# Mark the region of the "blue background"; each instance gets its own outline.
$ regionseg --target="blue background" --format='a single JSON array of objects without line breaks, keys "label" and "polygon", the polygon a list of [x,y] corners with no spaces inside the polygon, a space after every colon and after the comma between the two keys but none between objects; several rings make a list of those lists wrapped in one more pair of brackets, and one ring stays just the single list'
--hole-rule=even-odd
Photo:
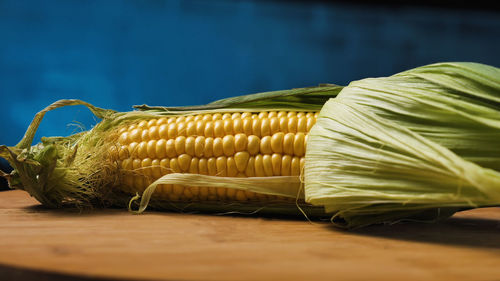
[{"label": "blue background", "polygon": [[[500,67],[500,12],[493,10],[411,5],[294,1],[112,1],[56,0],[34,1],[0,0],[0,94],[1,98],[0,125],[0,144],[15,145],[36,112],[58,99],[79,98],[101,107],[124,111],[135,104],[166,105],[204,104],[213,100],[230,96],[328,83],[346,85],[349,81],[367,77],[384,76],[425,64],[442,61],[475,61]],[[67,125],[76,121],[89,128],[97,121],[85,108],[78,106],[48,113],[37,136],[64,135],[77,131],[78,127]]]}]

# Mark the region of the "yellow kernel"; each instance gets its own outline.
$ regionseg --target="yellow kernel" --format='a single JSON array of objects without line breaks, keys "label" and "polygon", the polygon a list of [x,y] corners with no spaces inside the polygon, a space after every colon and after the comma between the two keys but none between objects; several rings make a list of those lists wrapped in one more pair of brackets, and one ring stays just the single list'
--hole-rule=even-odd
[{"label": "yellow kernel", "polygon": [[286,117],[280,117],[279,120],[280,131],[284,133],[287,133],[288,131],[288,118]]},{"label": "yellow kernel", "polygon": [[155,180],[161,177],[162,175],[161,167],[160,164],[160,160],[158,159],[153,159],[151,164],[152,174],[153,179]]},{"label": "yellow kernel", "polygon": [[237,112],[233,113],[232,112],[231,119],[235,120],[236,119],[240,119],[241,117],[241,113]]},{"label": "yellow kernel", "polygon": [[244,172],[247,166],[248,161],[250,157],[250,155],[248,152],[244,151],[239,151],[241,152],[236,152],[235,157],[234,155],[235,163],[236,167],[239,172]]},{"label": "yellow kernel", "polygon": [[189,173],[194,174],[199,174],[199,159],[195,157],[194,156],[191,160],[191,162],[189,168]]},{"label": "yellow kernel", "polygon": [[314,114],[314,118],[316,118],[317,119],[319,115],[319,112],[315,112]]},{"label": "yellow kernel", "polygon": [[130,141],[129,137],[129,133],[127,132],[123,132],[120,136],[118,141],[119,141],[120,144],[125,145],[129,143]]},{"label": "yellow kernel", "polygon": [[307,113],[303,112],[299,112],[296,114],[297,118],[305,117],[305,114]]},{"label": "yellow kernel", "polygon": [[305,116],[301,116],[303,117],[298,118],[297,125],[297,132],[303,132],[303,133],[307,132],[307,118]]},{"label": "yellow kernel", "polygon": [[205,127],[204,134],[205,137],[214,137],[214,123],[211,121],[209,121],[205,123]]},{"label": "yellow kernel", "polygon": [[137,142],[133,142],[128,145],[128,154],[132,157],[136,157],[137,155],[137,150],[138,144]]},{"label": "yellow kernel", "polygon": [[197,120],[199,121],[196,121],[196,134],[199,136],[205,136],[205,121],[201,120]]},{"label": "yellow kernel", "polygon": [[176,117],[169,117],[167,120],[167,124],[175,123],[176,121]]},{"label": "yellow kernel", "polygon": [[229,118],[224,120],[223,121],[224,134],[226,135],[232,135],[234,133],[233,130],[233,120]]},{"label": "yellow kernel", "polygon": [[152,171],[151,167],[152,163],[152,159],[148,158],[146,158],[142,160],[141,164],[142,172],[145,176],[150,177],[152,176]]},{"label": "yellow kernel", "polygon": [[261,136],[267,136],[271,135],[271,133],[270,122],[268,118],[262,118],[261,121],[261,126],[260,133],[261,131]]},{"label": "yellow kernel", "polygon": [[268,117],[268,113],[266,112],[261,112],[258,114],[258,118],[261,119],[263,119]]},{"label": "yellow kernel", "polygon": [[170,139],[166,141],[166,148],[165,146],[167,157],[168,157],[172,158],[177,156],[176,147],[175,149],[176,144],[175,139]]},{"label": "yellow kernel", "polygon": [[125,126],[124,126],[120,128],[118,132],[120,134],[121,134],[127,131],[129,129]]},{"label": "yellow kernel", "polygon": [[219,138],[214,138],[213,145],[213,154],[215,157],[219,157],[219,156],[223,155],[223,143],[222,139],[218,137]]},{"label": "yellow kernel", "polygon": [[253,123],[253,119],[249,117],[243,119],[243,133],[247,135],[252,135],[253,133],[252,125]]},{"label": "yellow kernel", "polygon": [[234,138],[235,145],[235,151],[245,151],[247,147],[248,139],[248,137],[244,134],[239,133],[241,134],[236,134]]},{"label": "yellow kernel", "polygon": [[219,156],[221,157],[217,157],[216,162],[217,176],[221,176],[223,177],[227,176],[227,157],[223,156]]},{"label": "yellow kernel", "polygon": [[280,131],[279,119],[277,117],[273,117],[269,119],[270,133],[272,135]]},{"label": "yellow kernel", "polygon": [[235,140],[234,136],[230,135],[226,135],[222,140],[223,144],[223,151],[224,155],[228,156],[232,156],[235,152]]},{"label": "yellow kernel", "polygon": [[156,126],[157,122],[157,121],[156,119],[152,119],[148,121],[147,126],[147,127],[152,128],[150,127]]},{"label": "yellow kernel", "polygon": [[296,117],[297,113],[293,111],[291,111],[287,113],[287,117],[289,118],[294,117]]},{"label": "yellow kernel", "polygon": [[148,157],[147,150],[147,142],[143,141],[142,142],[138,144],[137,149],[137,157],[141,159]]},{"label": "yellow kernel", "polygon": [[170,160],[168,159],[161,159],[160,162],[161,174],[163,175],[167,174],[171,172],[170,167]]},{"label": "yellow kernel", "polygon": [[234,134],[239,134],[244,132],[243,127],[243,120],[241,118],[237,118],[233,120],[233,130]]},{"label": "yellow kernel", "polygon": [[304,169],[305,163],[305,157],[301,157],[300,160],[300,173],[302,174]]},{"label": "yellow kernel", "polygon": [[192,136],[188,137],[187,136],[185,143],[185,153],[186,153],[192,156],[195,155],[195,138]]},{"label": "yellow kernel", "polygon": [[282,156],[281,165],[281,175],[284,176],[290,176],[291,174],[291,166],[292,156],[288,155],[284,155]]},{"label": "yellow kernel", "polygon": [[158,127],[159,138],[164,139],[168,139],[169,135],[168,137],[168,126],[167,124],[163,124]]},{"label": "yellow kernel", "polygon": [[305,137],[304,133],[300,133],[300,132],[296,134],[294,138],[293,150],[295,155],[300,157],[304,155],[304,141]]},{"label": "yellow kernel", "polygon": [[150,140],[147,144],[147,153],[148,157],[153,158],[158,158],[160,157],[156,156],[156,149],[157,141],[154,140]]},{"label": "yellow kernel", "polygon": [[[141,172],[141,174],[137,174],[134,176],[133,185],[136,188],[140,190],[142,190],[143,189],[145,184],[144,179]],[[133,169],[134,171],[138,171],[139,172],[142,166],[142,161],[139,159],[134,159],[132,163]]]},{"label": "yellow kernel", "polygon": [[217,175],[217,166],[216,162],[217,162],[215,157],[211,157],[207,159],[207,163],[208,175],[213,176]]},{"label": "yellow kernel", "polygon": [[121,163],[121,168],[124,170],[132,170],[133,168],[132,163],[132,159],[128,158],[126,159],[124,159]]},{"label": "yellow kernel", "polygon": [[205,157],[209,157],[213,156],[213,152],[214,140],[212,137],[207,137],[205,140],[204,151],[204,155]]},{"label": "yellow kernel", "polygon": [[248,177],[254,177],[255,175],[255,157],[251,156],[253,157],[249,157],[248,162],[245,169],[245,175]]},{"label": "yellow kernel", "polygon": [[251,112],[244,112],[242,113],[240,118],[243,119],[247,118],[247,117],[251,118],[252,114]]},{"label": "yellow kernel", "polygon": [[179,155],[185,153],[186,141],[186,137],[184,136],[178,136],[175,140],[175,150],[178,156]]},{"label": "yellow kernel", "polygon": [[288,123],[287,128],[288,126],[288,132],[292,133],[296,133],[297,131],[297,126],[298,120],[297,116],[292,116],[288,118]]},{"label": "yellow kernel", "polygon": [[252,131],[254,136],[260,137],[261,135],[261,119],[257,118],[254,118],[252,122]]},{"label": "yellow kernel", "polygon": [[122,146],[118,149],[118,155],[119,159],[121,159],[122,160],[127,158],[130,157],[129,150],[128,152],[128,147],[124,145]]},{"label": "yellow kernel", "polygon": [[231,157],[227,157],[227,176],[230,177],[235,177],[238,173],[238,171],[234,157],[230,156]]},{"label": "yellow kernel", "polygon": [[199,174],[206,175],[210,174],[208,172],[207,159],[205,158],[200,158],[198,162],[198,170]]},{"label": "yellow kernel", "polygon": [[149,130],[147,129],[143,129],[141,133],[141,137],[142,141],[146,141],[146,142],[150,140],[149,134]]},{"label": "yellow kernel", "polygon": [[303,147],[304,155],[307,150],[307,145],[308,135],[305,135],[304,141],[304,145]]},{"label": "yellow kernel", "polygon": [[177,124],[175,123],[170,123],[168,126],[168,137],[169,139],[173,139],[177,137],[178,135],[177,128]]},{"label": "yellow kernel", "polygon": [[273,176],[273,172],[272,159],[271,155],[263,155],[262,160],[263,165],[265,174],[267,176]]},{"label": "yellow kernel", "polygon": [[193,120],[194,121],[196,122],[202,120],[203,116],[200,114],[199,114],[195,116]]},{"label": "yellow kernel", "polygon": [[181,172],[181,168],[180,167],[178,158],[174,158],[170,159],[170,168],[173,174],[174,173],[179,173]]},{"label": "yellow kernel", "polygon": [[279,111],[281,112],[278,112],[277,116],[278,118],[285,117],[287,116],[287,112],[283,111]]},{"label": "yellow kernel", "polygon": [[224,113],[222,116],[221,120],[222,118],[222,120],[231,119],[231,114],[229,113]]},{"label": "yellow kernel", "polygon": [[185,122],[186,118],[185,116],[178,116],[175,123],[178,123]]},{"label": "yellow kernel", "polygon": [[217,137],[223,137],[224,135],[224,124],[222,120],[218,120],[214,121],[214,136]]},{"label": "yellow kernel", "polygon": [[300,175],[300,158],[295,156],[295,157],[292,158],[291,163],[291,174],[292,176],[296,176]]},{"label": "yellow kernel", "polygon": [[182,172],[188,172],[191,161],[192,160],[192,156],[187,154],[180,154],[178,158],[178,163],[180,168]]},{"label": "yellow kernel", "polygon": [[164,124],[167,124],[167,118],[163,117],[162,117],[158,119],[157,122],[157,126],[160,126]]},{"label": "yellow kernel", "polygon": [[260,140],[257,136],[253,135],[249,135],[251,136],[248,136],[248,141],[247,148],[248,152],[252,155],[254,155],[258,153],[260,149]]},{"label": "yellow kernel", "polygon": [[140,142],[142,140],[141,135],[142,131],[140,129],[136,128],[136,129],[131,130],[129,134],[129,137],[132,142]]},{"label": "yellow kernel", "polygon": [[269,136],[264,136],[260,141],[260,153],[265,154],[270,154],[272,153],[271,142],[271,137]]},{"label": "yellow kernel", "polygon": [[[155,143],[154,152],[155,158],[163,159],[166,155],[166,143],[165,139],[160,139]],[[149,155],[149,150],[148,153]]]},{"label": "yellow kernel", "polygon": [[272,111],[268,113],[268,118],[271,118],[269,119],[276,117],[277,117],[277,112],[276,111]]},{"label": "yellow kernel", "polygon": [[203,156],[205,143],[205,137],[203,136],[200,136],[196,137],[194,145],[194,155],[198,157],[199,157]]},{"label": "yellow kernel", "polygon": [[186,132],[187,124],[184,122],[179,122],[175,125],[177,125],[177,135],[180,136],[187,136]]},{"label": "yellow kernel", "polygon": [[205,121],[212,121],[212,115],[210,114],[207,114],[203,115],[203,116],[202,120]]},{"label": "yellow kernel", "polygon": [[188,123],[194,120],[195,116],[194,115],[190,115],[185,117],[185,122]]},{"label": "yellow kernel", "polygon": [[154,140],[155,140],[159,139],[159,130],[158,126],[154,126],[150,127],[148,131],[149,135],[149,139]]},{"label": "yellow kernel", "polygon": [[271,159],[273,174],[275,176],[280,176],[281,174],[281,167],[282,155],[277,153],[273,153],[275,154],[272,154]]},{"label": "yellow kernel", "polygon": [[271,138],[271,148],[273,152],[278,153],[282,153],[283,151],[283,143],[285,134],[283,132],[279,132],[274,134],[273,134]]},{"label": "yellow kernel", "polygon": [[147,128],[147,121],[143,120],[142,121],[141,120],[137,126],[139,128]]},{"label": "yellow kernel", "polygon": [[292,133],[288,133],[284,135],[283,142],[283,151],[286,155],[287,154],[293,155],[293,149],[294,139],[295,135]]},{"label": "yellow kernel", "polygon": [[255,176],[258,177],[262,177],[266,176],[266,174],[264,168],[263,159],[263,155],[259,154],[255,156]]},{"label": "yellow kernel", "polygon": [[212,121],[221,120],[222,118],[222,114],[218,113],[216,113],[212,115]]},{"label": "yellow kernel", "polygon": [[309,132],[316,122],[316,120],[313,116],[312,118],[308,118],[307,121],[306,127],[306,131]]},{"label": "yellow kernel", "polygon": [[186,132],[187,136],[193,136],[197,134],[196,129],[196,123],[193,121],[191,121],[187,123],[186,128]]}]

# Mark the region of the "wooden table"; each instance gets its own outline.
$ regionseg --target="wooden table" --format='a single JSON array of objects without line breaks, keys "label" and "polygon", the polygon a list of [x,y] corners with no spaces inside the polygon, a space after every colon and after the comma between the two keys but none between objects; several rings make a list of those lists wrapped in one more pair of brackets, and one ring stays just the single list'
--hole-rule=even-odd
[{"label": "wooden table", "polygon": [[278,219],[258,217],[198,215],[146,211],[144,215],[132,215],[125,210],[97,210],[80,213],[75,211],[45,209],[22,191],[0,192],[0,280],[107,280],[111,279],[142,280],[402,280],[500,280],[500,208],[479,209],[460,213],[438,224],[406,223],[389,226],[378,225],[351,231],[338,229],[327,223],[317,222],[311,223],[302,219]]}]

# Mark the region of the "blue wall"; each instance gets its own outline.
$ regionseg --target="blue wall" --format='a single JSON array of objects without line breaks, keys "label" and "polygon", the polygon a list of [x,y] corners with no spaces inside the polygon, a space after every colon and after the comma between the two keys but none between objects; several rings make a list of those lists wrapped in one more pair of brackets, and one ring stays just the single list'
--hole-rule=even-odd
[{"label": "blue wall", "polygon": [[[242,94],[314,85],[327,82],[340,84],[370,76],[383,76],[424,64],[441,61],[475,61],[500,66],[500,14],[496,12],[464,9],[460,10],[414,6],[333,4],[308,2],[230,1],[98,1],[56,0],[34,1],[0,0],[0,92],[2,109],[0,113],[0,144],[14,145],[21,137],[34,114],[45,106],[58,99],[79,98],[99,106],[124,111],[134,104],[167,105],[203,104],[215,99]],[[88,128],[96,121],[82,106],[50,112],[37,135],[67,135],[75,131],[77,127],[67,125],[75,120]]]}]

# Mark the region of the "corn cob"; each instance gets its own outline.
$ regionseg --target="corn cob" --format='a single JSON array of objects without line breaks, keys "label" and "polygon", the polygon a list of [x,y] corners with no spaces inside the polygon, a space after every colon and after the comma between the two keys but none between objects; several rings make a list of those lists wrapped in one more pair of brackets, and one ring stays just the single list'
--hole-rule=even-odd
[{"label": "corn cob", "polygon": [[[162,107],[136,106],[137,111],[119,112],[99,108],[79,100],[61,100],[47,107],[36,115],[22,140],[14,147],[0,146],[0,157],[6,158],[16,171],[10,174],[0,173],[10,181],[11,188],[26,190],[39,201],[48,206],[59,207],[68,204],[82,206],[101,204],[122,206],[129,201],[129,209],[136,198],[143,196],[138,206],[141,213],[148,205],[164,209],[225,212],[257,212],[287,214],[300,214],[296,204],[323,215],[322,207],[312,207],[303,201],[304,195],[300,176],[304,165],[308,133],[315,123],[319,111],[326,100],[336,95],[342,87],[331,85],[323,85],[315,87],[263,93],[224,99],[202,106],[180,107]],[[42,138],[42,143],[31,146],[34,135],[46,112],[69,105],[84,105],[103,120],[90,130],[70,136]]]},{"label": "corn cob", "polygon": [[[111,161],[116,161],[121,169],[121,186],[123,190],[132,194],[142,193],[147,186],[168,173],[187,173],[226,177],[258,177],[281,176],[299,176],[304,165],[307,140],[307,134],[316,121],[318,112],[263,112],[257,113],[246,112],[203,114],[144,120],[119,128],[117,146],[112,146]],[[163,184],[158,186],[153,196],[175,202],[214,201],[221,201],[282,200],[295,201],[295,198],[262,194],[249,191],[226,188],[187,186],[175,184]]]}]

